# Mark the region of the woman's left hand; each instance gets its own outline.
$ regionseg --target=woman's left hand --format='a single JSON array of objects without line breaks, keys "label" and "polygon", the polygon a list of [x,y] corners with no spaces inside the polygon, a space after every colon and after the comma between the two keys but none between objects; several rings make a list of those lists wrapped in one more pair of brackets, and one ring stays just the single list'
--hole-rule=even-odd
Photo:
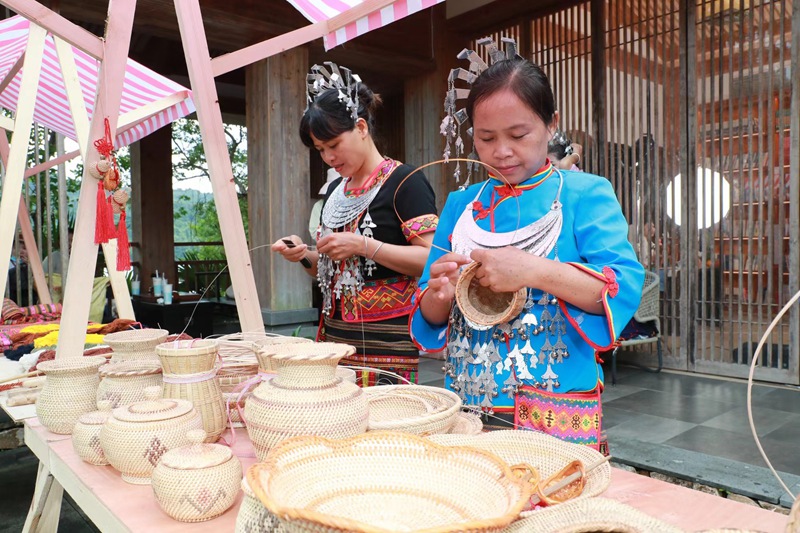
[{"label": "woman's left hand", "polygon": [[356,255],[364,255],[365,251],[364,237],[350,232],[335,232],[327,235],[321,238],[317,241],[317,252],[325,254],[335,261],[341,261],[349,257]]},{"label": "woman's left hand", "polygon": [[471,251],[470,258],[481,264],[475,273],[475,277],[481,285],[489,288],[494,292],[514,292],[529,285],[528,280],[530,276],[534,257],[523,251],[513,247],[506,247],[494,250],[479,249]]}]

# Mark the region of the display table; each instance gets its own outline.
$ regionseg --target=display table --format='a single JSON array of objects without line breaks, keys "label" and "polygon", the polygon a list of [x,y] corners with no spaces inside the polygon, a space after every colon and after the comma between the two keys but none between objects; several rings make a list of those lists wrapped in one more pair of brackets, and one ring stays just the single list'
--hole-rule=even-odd
[{"label": "display table", "polygon": [[[41,461],[37,489],[24,531],[56,531],[61,499],[61,487],[68,492],[85,513],[101,531],[119,532],[128,531],[139,532],[150,531],[233,532],[242,494],[231,509],[214,520],[191,524],[174,521],[161,510],[156,501],[150,486],[135,486],[122,481],[120,474],[109,466],[93,466],[81,461],[73,449],[70,436],[50,433],[34,418],[25,421],[25,442]],[[772,532],[783,532],[787,521],[786,516],[617,469],[612,469],[611,486],[602,496],[625,503],[655,517],[690,531],[727,527]],[[232,451],[241,458],[244,471],[256,461],[245,430],[237,430],[237,439]]]}]

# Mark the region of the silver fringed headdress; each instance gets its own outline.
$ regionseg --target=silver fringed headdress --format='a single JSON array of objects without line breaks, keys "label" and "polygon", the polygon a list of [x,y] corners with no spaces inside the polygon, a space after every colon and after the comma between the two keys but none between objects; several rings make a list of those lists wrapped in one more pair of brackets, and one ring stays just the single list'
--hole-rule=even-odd
[{"label": "silver fringed headdress", "polygon": [[[455,87],[456,80],[461,80],[471,86],[480,74],[490,66],[473,50],[465,49],[456,56],[461,60],[469,60],[469,69],[459,68],[452,69],[448,77],[448,88],[444,102],[445,116],[440,127],[440,132],[446,139],[446,144],[443,156],[444,161],[448,162],[451,155],[459,159],[465,152],[465,145],[462,135],[462,127],[469,119],[465,108],[456,110],[456,102],[467,98],[470,92],[469,88]],[[485,47],[488,52],[491,64],[501,60],[521,58],[518,54],[516,40],[509,38],[501,38],[505,51],[499,50],[494,40],[488,36],[475,42],[477,45]],[[476,163],[470,162],[467,165],[467,176],[464,186],[468,186]],[[479,159],[472,143],[471,149],[467,158],[473,160]],[[457,163],[454,174],[457,184],[460,180],[461,165]],[[471,125],[466,131],[471,139],[473,133]]]},{"label": "silver fringed headdress", "polygon": [[318,96],[329,89],[337,90],[339,101],[345,104],[351,114],[355,123],[358,119],[358,87],[361,82],[361,78],[346,67],[341,67],[330,61],[323,62],[329,68],[319,65],[311,66],[310,72],[307,76],[306,90],[307,94],[307,103],[306,112],[310,105]]}]

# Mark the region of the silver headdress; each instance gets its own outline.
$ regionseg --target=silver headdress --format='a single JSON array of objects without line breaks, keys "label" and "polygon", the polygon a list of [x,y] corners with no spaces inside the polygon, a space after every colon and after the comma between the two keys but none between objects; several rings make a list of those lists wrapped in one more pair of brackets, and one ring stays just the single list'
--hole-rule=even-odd
[{"label": "silver headdress", "polygon": [[[461,132],[462,127],[469,119],[465,108],[456,110],[456,102],[467,98],[470,92],[469,88],[455,87],[456,80],[461,80],[470,86],[489,65],[473,50],[465,49],[458,54],[458,59],[470,61],[468,69],[460,68],[452,69],[448,77],[448,88],[444,102],[445,116],[440,127],[440,132],[447,139],[443,157],[446,163],[452,155],[457,158],[462,156],[465,151],[465,144]],[[509,38],[502,38],[500,42],[504,43],[505,51],[500,51],[493,39],[488,36],[475,42],[480,46],[485,47],[489,55],[491,64],[501,60],[520,58],[517,52],[516,40]],[[470,162],[467,165],[467,176],[464,186],[468,186],[476,163]],[[460,180],[461,165],[457,163],[454,174],[457,184]],[[479,159],[473,145],[467,158],[473,160]],[[466,131],[471,139],[473,132],[470,126]]]},{"label": "silver headdress", "polygon": [[310,105],[319,95],[328,90],[332,89],[337,91],[339,101],[345,104],[352,116],[355,123],[358,119],[358,87],[362,79],[348,68],[337,66],[334,62],[327,61],[323,63],[329,68],[319,65],[311,66],[310,72],[307,76],[306,88],[307,96],[307,103],[306,112]]}]

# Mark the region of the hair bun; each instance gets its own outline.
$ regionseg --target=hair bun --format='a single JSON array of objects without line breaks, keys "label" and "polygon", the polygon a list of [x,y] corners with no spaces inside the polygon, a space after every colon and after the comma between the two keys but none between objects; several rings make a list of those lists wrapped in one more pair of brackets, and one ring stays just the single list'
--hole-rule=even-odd
[{"label": "hair bun", "polygon": [[379,94],[373,92],[369,87],[362,83],[360,83],[358,87],[358,100],[363,103],[364,108],[368,111],[370,115],[375,113],[382,103],[382,100]]}]

